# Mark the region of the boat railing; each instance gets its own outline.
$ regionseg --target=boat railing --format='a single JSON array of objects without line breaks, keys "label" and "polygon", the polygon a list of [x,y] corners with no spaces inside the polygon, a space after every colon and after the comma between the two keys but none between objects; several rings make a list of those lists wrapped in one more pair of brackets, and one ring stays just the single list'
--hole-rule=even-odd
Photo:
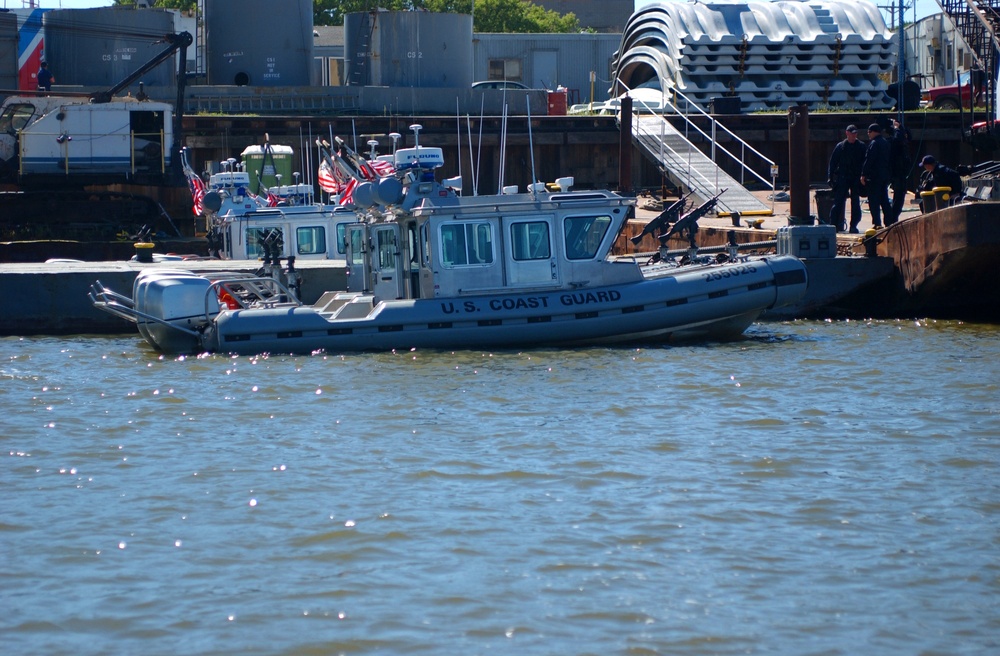
[{"label": "boat railing", "polygon": [[208,319],[218,311],[219,303],[226,305],[230,309],[235,310],[251,308],[268,308],[278,306],[301,306],[302,304],[283,282],[273,277],[235,277],[213,280],[206,291],[205,300],[205,314]]},{"label": "boat railing", "polygon": [[88,295],[94,307],[98,309],[118,317],[137,324],[142,320],[148,323],[157,323],[196,337],[200,335],[198,331],[177,325],[165,319],[140,311],[135,308],[133,300],[104,287],[99,280],[92,284]]},{"label": "boat railing", "polygon": [[[776,163],[748,143],[734,132],[720,123],[717,119],[688,98],[678,89],[674,87],[669,92],[663,91],[659,110],[638,98],[633,98],[633,103],[640,105],[644,113],[655,116],[666,125],[667,121],[663,114],[669,109],[685,121],[684,138],[690,142],[689,136],[692,131],[699,134],[711,144],[709,156],[712,161],[717,163],[717,155],[726,156],[740,166],[740,184],[745,186],[745,173],[749,173],[770,188],[773,193]],[[769,167],[772,179],[768,180],[746,163],[748,154],[753,154]],[[720,134],[725,135],[740,146],[740,152],[738,156],[719,143],[718,138]],[[709,132],[703,129],[690,118],[692,113],[696,116],[702,116],[709,121]],[[618,84],[630,94],[633,90],[619,79]],[[705,178],[693,168],[688,173]],[[683,101],[684,107],[683,111],[678,105],[678,99]],[[677,155],[676,150],[670,149],[673,154]],[[633,110],[638,113],[638,109]]]}]

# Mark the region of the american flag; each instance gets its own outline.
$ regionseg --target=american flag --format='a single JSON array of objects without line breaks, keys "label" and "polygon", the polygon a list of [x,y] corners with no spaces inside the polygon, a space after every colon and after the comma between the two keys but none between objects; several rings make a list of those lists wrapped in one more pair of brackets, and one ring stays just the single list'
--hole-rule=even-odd
[{"label": "american flag", "polygon": [[395,170],[393,164],[387,160],[376,159],[369,164],[379,176],[383,177],[394,174]]},{"label": "american flag", "polygon": [[267,207],[277,207],[280,199],[275,194],[268,190],[267,195]]},{"label": "american flag", "polygon": [[192,207],[194,215],[200,216],[204,213],[203,201],[206,191],[206,186],[203,180],[190,168],[186,168],[185,171],[192,197],[193,204]]},{"label": "american flag", "polygon": [[340,205],[348,206],[353,204],[353,192],[360,182],[355,178],[351,178],[344,186],[342,194],[339,201]]},{"label": "american flag", "polygon": [[320,165],[318,173],[318,182],[321,189],[328,193],[334,194],[339,193],[342,186],[335,173],[327,162],[323,161]]}]

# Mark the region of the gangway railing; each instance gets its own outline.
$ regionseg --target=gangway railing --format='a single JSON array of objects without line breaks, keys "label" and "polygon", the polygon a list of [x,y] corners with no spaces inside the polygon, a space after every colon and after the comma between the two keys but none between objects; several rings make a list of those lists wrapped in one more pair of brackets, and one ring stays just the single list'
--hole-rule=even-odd
[{"label": "gangway railing", "polygon": [[[678,108],[678,104],[661,92],[659,107],[651,107],[649,103],[629,92],[638,106],[632,106],[637,115],[633,120],[633,138],[649,155],[657,160],[663,173],[679,185],[686,185],[701,201],[721,193],[718,205],[721,210],[720,214],[774,215],[774,179],[778,172],[773,162],[711,116],[686,99],[688,112],[693,107],[709,120],[709,132],[702,128]],[[745,188],[746,171],[772,189],[770,209],[760,199]],[[772,177],[770,183],[745,162],[750,153],[769,164]],[[740,164],[740,180],[735,179],[720,167],[717,159],[724,154]],[[715,142],[720,134],[729,134],[734,141],[743,145],[741,158]],[[665,110],[673,110],[685,120],[686,125],[683,134],[660,114]],[[691,142],[692,131],[703,136],[712,143],[709,156]],[[638,115],[644,111],[652,116]]]},{"label": "gangway railing", "polygon": [[[696,103],[687,98],[679,89],[671,88],[670,92],[676,99],[670,101],[667,92],[662,92],[660,109],[654,108],[642,100],[633,97],[633,104],[637,103],[662,122],[661,136],[666,133],[665,127],[669,125],[664,115],[668,107],[685,122],[684,138],[690,143],[689,135],[691,129],[711,142],[709,158],[718,166],[717,156],[719,151],[740,166],[740,177],[738,181],[741,185],[745,185],[745,173],[749,173],[770,188],[773,196],[777,168],[776,163],[756,149],[731,130],[723,125],[713,116],[705,111]],[[761,175],[745,162],[748,151],[756,156],[769,166],[770,180]],[[717,139],[720,131],[741,146],[741,154],[737,156],[719,143]],[[710,133],[705,131],[694,122],[687,113],[692,110],[709,120]],[[687,175],[697,177],[708,182],[707,177],[689,167]],[[685,111],[682,112],[675,101],[678,97],[684,101]],[[619,78],[618,83],[631,95],[632,90]],[[719,182],[717,178],[712,184],[714,190],[719,191]],[[662,144],[674,154],[678,154],[676,150]],[[692,143],[691,148],[696,148]]]}]

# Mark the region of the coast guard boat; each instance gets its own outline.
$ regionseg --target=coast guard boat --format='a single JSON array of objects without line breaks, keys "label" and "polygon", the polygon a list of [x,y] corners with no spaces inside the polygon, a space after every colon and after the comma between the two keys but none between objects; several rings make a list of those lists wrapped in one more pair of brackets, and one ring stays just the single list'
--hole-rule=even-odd
[{"label": "coast guard boat", "polygon": [[262,146],[250,146],[242,152],[243,163],[232,159],[221,162],[221,170],[211,175],[206,186],[187,163],[186,152],[182,153],[196,208],[204,217],[210,253],[222,259],[243,260],[294,257],[300,259],[345,260],[344,239],[346,225],[357,220],[351,208],[338,203],[324,204],[316,201],[313,185],[297,180],[292,184],[281,184],[281,174],[274,175],[280,184],[264,187],[259,175],[255,181],[246,167],[248,157],[266,158],[276,156],[291,159],[291,147],[266,143]]},{"label": "coast guard boat", "polygon": [[609,256],[611,248],[633,210],[635,199],[607,191],[572,191],[573,178],[561,178],[553,185],[533,184],[525,192],[506,187],[500,195],[460,196],[460,180],[437,181],[434,173],[443,163],[441,148],[417,147],[395,151],[395,173],[357,186],[354,192],[355,220],[344,229],[348,290],[326,292],[314,304],[302,304],[296,297],[295,276],[211,276],[176,270],[146,269],[136,278],[131,299],[95,283],[90,296],[96,307],[137,323],[143,338],[165,353],[229,352],[242,354],[380,350],[412,348],[492,348],[649,342],[662,343],[676,339],[723,339],[738,336],[765,310],[794,302],[804,295],[808,279],[803,262],[792,256],[743,257],[731,252],[728,256],[668,258],[647,262]]}]

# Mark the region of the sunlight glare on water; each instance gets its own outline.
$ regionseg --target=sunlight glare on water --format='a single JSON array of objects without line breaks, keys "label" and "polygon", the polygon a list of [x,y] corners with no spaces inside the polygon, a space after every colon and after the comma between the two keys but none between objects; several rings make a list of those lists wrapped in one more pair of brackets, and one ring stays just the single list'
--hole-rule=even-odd
[{"label": "sunlight glare on water", "polygon": [[322,354],[305,357],[159,356],[135,337],[0,338],[0,495],[2,638],[5,654],[136,653],[634,654],[980,654],[1000,652],[1000,536],[998,532],[1000,439],[1000,328],[952,321],[762,323],[735,342],[655,348]]}]

